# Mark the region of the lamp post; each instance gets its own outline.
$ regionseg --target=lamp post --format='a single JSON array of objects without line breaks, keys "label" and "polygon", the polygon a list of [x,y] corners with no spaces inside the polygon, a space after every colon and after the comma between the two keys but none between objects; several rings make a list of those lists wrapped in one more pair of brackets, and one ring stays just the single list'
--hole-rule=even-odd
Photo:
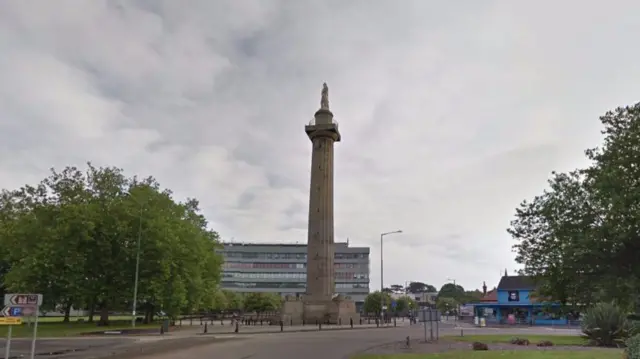
[{"label": "lamp post", "polygon": [[385,232],[380,234],[380,251],[381,249],[380,258],[380,265],[381,277],[380,281],[381,303],[381,320],[383,319],[384,303],[383,297],[384,287],[384,282],[383,259],[383,242],[384,236],[402,233],[402,230],[395,230],[397,231]]},{"label": "lamp post", "polygon": [[135,264],[134,285],[133,294],[132,315],[131,324],[135,329],[136,321],[137,297],[138,291],[139,274],[140,258],[141,246],[142,228],[142,224],[143,204],[136,200],[134,196],[129,192],[125,192],[129,197],[140,206],[139,216],[139,220],[138,233],[136,247],[136,260]]},{"label": "lamp post", "polygon": [[[459,313],[460,306],[459,308],[459,302],[458,304],[456,299],[456,309],[454,317],[454,322],[457,322],[457,318]],[[457,289],[456,283],[456,279],[452,278],[447,278],[447,281],[452,282],[454,286],[454,294]]]}]

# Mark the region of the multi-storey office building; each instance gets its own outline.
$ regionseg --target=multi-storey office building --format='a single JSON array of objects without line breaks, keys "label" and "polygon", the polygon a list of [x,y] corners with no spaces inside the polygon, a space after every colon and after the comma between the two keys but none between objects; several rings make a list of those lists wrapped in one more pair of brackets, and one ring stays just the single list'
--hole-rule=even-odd
[{"label": "multi-storey office building", "polygon": [[[303,244],[224,243],[221,253],[224,258],[222,288],[240,292],[263,292],[278,293],[282,295],[301,295],[305,293],[306,281],[307,245]],[[349,247],[348,243],[335,243],[335,289],[337,293],[349,297],[358,304],[362,304],[369,291],[369,247]]]}]

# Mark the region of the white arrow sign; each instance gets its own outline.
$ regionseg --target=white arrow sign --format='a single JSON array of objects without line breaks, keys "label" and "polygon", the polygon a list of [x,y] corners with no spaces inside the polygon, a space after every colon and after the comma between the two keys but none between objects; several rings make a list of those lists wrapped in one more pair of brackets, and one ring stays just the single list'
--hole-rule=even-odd
[{"label": "white arrow sign", "polygon": [[34,314],[36,310],[36,306],[5,306],[0,312],[1,315],[5,317],[15,317],[30,316]]},{"label": "white arrow sign", "polygon": [[5,294],[4,299],[4,305],[6,306],[10,305],[31,306],[42,306],[43,296],[40,294]]}]

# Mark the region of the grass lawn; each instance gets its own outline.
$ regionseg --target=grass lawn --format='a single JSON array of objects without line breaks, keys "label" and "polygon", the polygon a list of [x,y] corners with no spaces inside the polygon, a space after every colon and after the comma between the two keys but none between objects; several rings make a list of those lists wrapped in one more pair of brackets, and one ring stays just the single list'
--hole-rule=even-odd
[{"label": "grass lawn", "polygon": [[[67,323],[62,323],[60,318],[57,322],[49,321],[43,321],[38,323],[38,329],[37,336],[42,338],[49,337],[61,337],[76,336],[84,333],[111,330],[131,329],[131,323],[126,321],[114,321],[110,327],[99,327],[94,323],[81,323],[74,321]],[[24,320],[22,325],[18,326],[13,326],[12,331],[12,337],[16,338],[23,337],[31,337],[33,334],[33,326],[29,326]],[[136,326],[137,329],[150,328],[160,328],[160,323],[147,324],[149,325],[137,323]],[[0,338],[6,338],[8,330],[8,326],[0,326]]]},{"label": "grass lawn", "polygon": [[408,354],[386,355],[363,355],[354,357],[351,359],[486,359],[507,358],[530,359],[620,359],[622,350],[596,350],[585,351],[567,351],[559,350],[555,351],[551,350],[541,351],[530,350],[524,351],[456,351],[434,354]]},{"label": "grass lawn", "polygon": [[476,335],[454,336],[448,336],[444,337],[451,340],[467,342],[498,343],[510,343],[511,339],[515,337],[523,339],[528,339],[533,344],[543,341],[550,341],[555,345],[584,345],[588,342],[583,338],[579,336],[563,335],[529,335],[525,334],[519,335],[510,334],[508,335]]}]

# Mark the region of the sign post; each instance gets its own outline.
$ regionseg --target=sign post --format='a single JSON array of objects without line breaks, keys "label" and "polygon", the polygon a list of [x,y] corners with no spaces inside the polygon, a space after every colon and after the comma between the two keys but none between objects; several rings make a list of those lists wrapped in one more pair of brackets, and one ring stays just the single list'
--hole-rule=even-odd
[{"label": "sign post", "polygon": [[439,327],[438,323],[441,319],[441,314],[439,311],[429,308],[423,308],[419,313],[419,321],[423,322],[424,328],[424,337],[425,343],[427,340],[427,322],[431,323],[430,324],[430,340],[432,341],[434,340],[434,336],[433,323],[436,322],[436,338],[439,338]]},{"label": "sign post", "polygon": [[10,357],[10,350],[12,334],[12,325],[9,325],[8,330],[6,342],[5,353],[5,359],[9,359]]},{"label": "sign post", "polygon": [[5,359],[10,358],[10,348],[12,332],[12,325],[20,325],[22,322],[22,316],[35,314],[35,319],[33,335],[31,345],[30,359],[34,359],[35,355],[35,350],[36,344],[39,308],[42,304],[43,298],[42,294],[5,294],[4,299],[4,307],[1,312],[3,316],[0,320],[0,325],[9,325],[7,340],[5,351]]}]

